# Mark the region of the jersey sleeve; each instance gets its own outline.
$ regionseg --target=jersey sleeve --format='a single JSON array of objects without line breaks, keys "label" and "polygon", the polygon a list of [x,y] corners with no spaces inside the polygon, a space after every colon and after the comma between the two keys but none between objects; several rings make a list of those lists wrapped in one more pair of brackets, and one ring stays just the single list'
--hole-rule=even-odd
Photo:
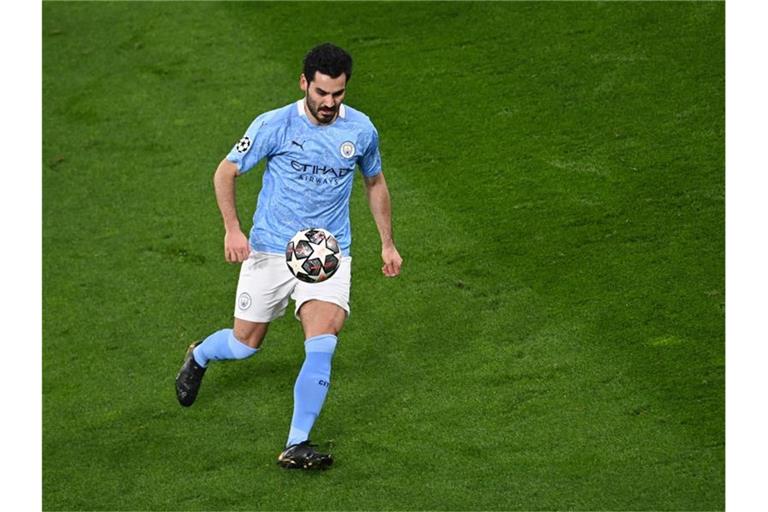
[{"label": "jersey sleeve", "polygon": [[248,128],[245,134],[234,146],[227,155],[226,159],[236,164],[239,173],[242,174],[247,172],[253,168],[262,159],[273,155],[278,147],[277,134],[275,123],[269,123],[271,116],[264,114],[255,119]]},{"label": "jersey sleeve", "polygon": [[381,158],[379,148],[379,139],[377,130],[372,126],[370,141],[362,155],[359,161],[360,169],[364,176],[369,177],[375,176],[381,172],[382,168]]}]

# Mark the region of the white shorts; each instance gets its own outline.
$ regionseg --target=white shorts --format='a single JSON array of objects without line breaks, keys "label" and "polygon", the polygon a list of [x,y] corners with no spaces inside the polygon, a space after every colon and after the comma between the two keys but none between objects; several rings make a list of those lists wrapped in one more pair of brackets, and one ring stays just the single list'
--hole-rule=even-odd
[{"label": "white shorts", "polygon": [[318,283],[305,283],[295,278],[288,268],[283,255],[252,251],[248,259],[242,263],[237,289],[234,316],[239,319],[254,322],[266,323],[284,315],[290,298],[295,301],[294,316],[298,319],[298,311],[304,303],[311,300],[319,300],[336,304],[350,314],[349,301],[351,278],[351,257],[347,256],[341,258],[340,265],[335,274],[325,281]]}]

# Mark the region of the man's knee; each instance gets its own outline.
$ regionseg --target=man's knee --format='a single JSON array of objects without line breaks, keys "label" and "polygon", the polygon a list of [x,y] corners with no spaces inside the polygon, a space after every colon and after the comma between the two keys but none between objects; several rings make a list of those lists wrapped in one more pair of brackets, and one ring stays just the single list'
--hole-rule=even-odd
[{"label": "man's knee", "polygon": [[307,339],[322,334],[329,334],[338,335],[342,328],[346,319],[346,311],[336,304],[317,300],[311,300],[302,305],[299,311],[299,315]]},{"label": "man's knee", "polygon": [[235,318],[233,331],[236,339],[242,343],[252,348],[259,348],[263,341],[267,331],[269,323],[252,322]]}]

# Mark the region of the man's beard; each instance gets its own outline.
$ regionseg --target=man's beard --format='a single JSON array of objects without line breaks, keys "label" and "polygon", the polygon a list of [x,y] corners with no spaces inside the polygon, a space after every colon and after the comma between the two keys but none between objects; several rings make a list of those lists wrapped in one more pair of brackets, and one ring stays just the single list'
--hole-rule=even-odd
[{"label": "man's beard", "polygon": [[308,108],[310,112],[317,121],[321,124],[327,124],[331,123],[334,119],[337,111],[337,107],[325,112],[320,111],[317,104],[313,103],[308,94],[308,92],[305,96],[305,100]]}]

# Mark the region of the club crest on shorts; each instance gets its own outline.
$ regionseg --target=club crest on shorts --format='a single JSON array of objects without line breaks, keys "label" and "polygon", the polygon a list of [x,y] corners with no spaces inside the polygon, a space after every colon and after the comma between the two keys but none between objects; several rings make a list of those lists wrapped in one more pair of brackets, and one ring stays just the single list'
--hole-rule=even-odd
[{"label": "club crest on shorts", "polygon": [[354,156],[356,151],[355,145],[350,141],[346,141],[341,144],[340,149],[340,154],[345,158],[350,158]]},{"label": "club crest on shorts", "polygon": [[250,148],[251,144],[251,140],[248,136],[244,136],[236,145],[235,147],[238,153],[245,153]]},{"label": "club crest on shorts", "polygon": [[248,309],[250,306],[252,302],[252,298],[251,297],[247,292],[244,292],[239,295],[238,300],[238,305],[239,309],[244,310]]}]

